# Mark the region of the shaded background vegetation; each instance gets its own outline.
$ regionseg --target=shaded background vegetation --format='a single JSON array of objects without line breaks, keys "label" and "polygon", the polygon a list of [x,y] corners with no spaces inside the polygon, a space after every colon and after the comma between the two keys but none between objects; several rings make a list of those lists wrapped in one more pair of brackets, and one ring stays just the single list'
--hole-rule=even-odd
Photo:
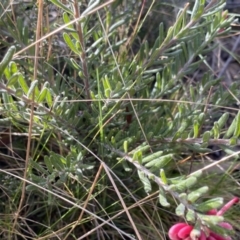
[{"label": "shaded background vegetation", "polygon": [[[12,46],[16,46],[16,52],[1,71],[1,90],[0,189],[0,239],[167,239],[167,232],[170,226],[181,219],[175,212],[175,208],[182,201],[168,189],[168,185],[181,183],[186,176],[199,169],[208,167],[197,183],[179,192],[188,193],[203,186],[209,186],[209,191],[198,203],[217,197],[223,197],[225,202],[239,193],[237,152],[240,122],[238,98],[239,94],[238,15],[223,15],[223,0],[204,14],[199,11],[193,12],[193,1],[187,9],[182,1],[165,2],[137,1],[115,1],[101,8],[105,1],[44,1],[40,33],[41,40],[38,53],[35,44],[41,2],[30,1],[2,1],[0,7],[0,54],[2,60]],[[233,234],[238,240],[239,216],[237,207],[226,216],[237,231]],[[74,2],[79,4],[81,22],[80,31],[76,23],[60,28],[74,18]],[[160,186],[158,181],[160,169],[164,169],[168,182]],[[36,58],[38,63],[35,69]]]}]

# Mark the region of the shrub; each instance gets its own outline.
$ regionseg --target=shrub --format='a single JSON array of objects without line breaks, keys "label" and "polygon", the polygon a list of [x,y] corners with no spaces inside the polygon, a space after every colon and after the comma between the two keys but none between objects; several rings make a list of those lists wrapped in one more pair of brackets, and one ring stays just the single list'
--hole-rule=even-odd
[{"label": "shrub", "polygon": [[[174,22],[163,14],[156,20],[156,12],[174,13],[176,9],[166,2],[152,3],[134,1],[66,1],[52,0],[44,2],[39,0],[37,4],[30,1],[25,4],[13,3],[11,10],[7,1],[1,4],[1,56],[0,71],[2,139],[1,143],[2,153],[0,177],[2,199],[0,209],[4,217],[0,220],[1,238],[9,239],[160,239],[165,237],[170,227],[182,218],[191,225],[225,236],[231,234],[225,229],[220,229],[218,224],[226,221],[220,216],[207,215],[207,211],[220,207],[225,199],[233,198],[239,188],[237,180],[232,175],[239,154],[233,147],[239,145],[240,125],[240,114],[235,106],[239,92],[239,82],[226,80],[226,64],[221,71],[222,58],[215,52],[224,49],[222,37],[229,35],[234,17],[224,10],[224,1],[206,3],[202,0],[196,1],[192,7],[188,4],[180,8]],[[226,216],[228,222],[237,230],[239,219],[235,211]],[[227,154],[218,161],[212,162],[211,155],[216,147]],[[227,53],[231,61],[236,55]],[[201,160],[205,161],[202,169]]]}]

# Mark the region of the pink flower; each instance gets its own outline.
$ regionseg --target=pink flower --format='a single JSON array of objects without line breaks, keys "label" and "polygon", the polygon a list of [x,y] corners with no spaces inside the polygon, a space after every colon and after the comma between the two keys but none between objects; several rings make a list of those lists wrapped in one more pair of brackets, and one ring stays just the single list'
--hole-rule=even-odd
[{"label": "pink flower", "polygon": [[170,239],[173,240],[180,240],[185,239],[190,236],[191,231],[193,230],[193,226],[189,225],[185,223],[178,223],[174,225],[170,228],[170,229],[168,233]]},{"label": "pink flower", "polygon": [[[193,226],[186,223],[178,223],[174,225],[169,229],[168,235],[171,240],[231,240],[231,237],[224,237],[218,234],[213,232],[205,227],[203,232],[203,230],[194,229],[194,227]],[[221,216],[234,204],[239,202],[239,198],[235,197],[233,199],[226,204],[218,211],[215,209],[210,210],[207,214],[212,215]],[[219,226],[226,229],[231,230],[233,229],[231,225],[229,223],[225,222],[221,222],[220,224],[219,222]],[[207,234],[206,232],[207,229]]]}]

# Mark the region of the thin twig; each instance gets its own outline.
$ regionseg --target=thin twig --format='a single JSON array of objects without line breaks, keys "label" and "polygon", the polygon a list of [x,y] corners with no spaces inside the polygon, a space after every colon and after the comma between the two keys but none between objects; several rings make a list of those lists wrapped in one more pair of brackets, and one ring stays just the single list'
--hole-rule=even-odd
[{"label": "thin twig", "polygon": [[[203,139],[201,138],[192,138],[182,139],[180,138],[173,141],[172,142],[172,138],[165,138],[161,139],[153,139],[152,138],[151,143],[173,143],[171,144],[177,143],[194,144],[201,144],[203,143]],[[208,142],[209,145],[220,145],[231,146],[230,143],[230,139],[210,139]],[[239,139],[234,146],[231,147],[237,146],[240,146],[240,141]]]},{"label": "thin twig", "polygon": [[118,189],[115,182],[110,173],[108,169],[109,168],[105,168],[106,174],[107,174],[118,197],[128,218],[131,224],[133,229],[137,236],[137,238],[138,240],[142,240],[142,238],[137,228],[135,223],[134,222],[130,213],[128,210],[126,205],[121,195],[121,194]]},{"label": "thin twig", "polygon": [[[135,238],[129,234],[122,230],[118,228],[114,225],[109,222],[124,213],[124,210],[123,210],[116,214],[112,217],[106,220],[103,218],[102,218],[88,210],[88,209],[81,207],[81,205],[72,201],[67,198],[62,196],[58,193],[54,192],[50,190],[45,187],[39,185],[26,179],[24,179],[17,175],[8,171],[4,170],[0,168],[0,173],[3,173],[7,175],[13,176],[13,177],[21,180],[31,185],[36,187],[44,192],[46,192],[60,199],[69,204],[70,204],[78,209],[82,210],[86,213],[102,222],[98,227],[98,228],[104,225],[107,225],[119,232],[123,235],[127,237],[128,239],[135,240]],[[86,239],[85,237],[89,236],[90,234],[96,230],[96,228],[93,228],[79,238],[77,239]],[[46,239],[45,235],[43,238],[37,238],[40,239],[44,240]],[[64,228],[64,227],[60,229],[61,232]],[[128,208],[131,209],[132,206]]]},{"label": "thin twig", "polygon": [[207,10],[208,10],[213,7],[213,6],[217,4],[218,0],[211,0],[205,8],[205,12],[207,12]]},{"label": "thin twig", "polygon": [[[87,99],[89,99],[91,98],[90,94],[89,83],[89,76],[87,63],[87,59],[85,49],[85,43],[82,28],[80,23],[78,22],[80,21],[76,21],[75,23],[77,32],[79,39],[81,47],[81,53],[80,58],[82,63],[84,79],[85,90]],[[79,5],[77,0],[74,0],[74,15],[75,19],[80,19],[81,15],[80,17]]]},{"label": "thin twig", "polygon": [[39,39],[34,42],[30,44],[26,47],[22,49],[16,53],[14,55],[13,60],[18,58],[19,55],[37,44],[37,43],[41,42],[46,39],[52,36],[69,26],[79,21],[85,17],[90,15],[107,6],[114,2],[116,0],[109,0],[108,2],[104,3],[101,5],[97,7],[83,15],[78,18],[71,21],[66,24],[60,26],[60,27],[53,31],[48,34],[45,35]]},{"label": "thin twig", "polygon": [[[142,4],[138,18],[134,28],[133,32],[129,38],[126,44],[126,46],[131,45],[134,40],[135,37],[137,33],[140,29],[142,25],[142,23],[140,27],[139,28],[139,24],[143,13],[144,8],[146,4],[146,0],[143,0],[142,3]],[[153,1],[152,5],[154,3]],[[150,8],[151,10],[151,7]]]},{"label": "thin twig", "polygon": [[[91,187],[87,196],[87,198],[84,203],[83,209],[86,209],[89,202],[92,196],[93,191],[96,186],[98,180],[100,176],[100,172],[101,173],[103,168],[103,164],[101,164],[96,175]],[[81,221],[84,213],[84,210],[82,210],[79,216],[77,221],[75,223],[71,228],[69,232],[68,232],[63,240],[67,240],[67,239],[72,232]]]},{"label": "thin twig", "polygon": [[[23,179],[27,179],[27,176],[29,167],[30,151],[31,147],[32,131],[34,112],[34,107],[35,89],[32,94],[31,111],[29,123],[28,135],[28,139],[26,152],[25,167]],[[39,40],[41,37],[42,18],[43,14],[43,0],[39,0],[38,3],[38,16],[37,23],[36,36],[36,40]],[[15,218],[13,225],[13,230],[15,227],[24,203],[26,187],[26,181],[23,181],[22,186],[22,192],[18,208],[16,213]],[[38,61],[39,49],[40,42],[38,42],[35,46],[35,52],[34,67],[33,80],[37,78]]]},{"label": "thin twig", "polygon": [[116,149],[109,145],[104,145],[105,148],[117,154],[124,159],[133,164],[136,168],[144,173],[147,177],[155,182],[158,186],[162,187],[165,191],[170,193],[173,197],[177,199],[181,202],[186,206],[191,207],[186,201],[184,201],[180,198],[178,193],[171,190],[168,185],[163,182],[160,178],[152,174],[152,172],[143,166],[138,162],[136,161],[131,157],[127,154],[117,149]]}]

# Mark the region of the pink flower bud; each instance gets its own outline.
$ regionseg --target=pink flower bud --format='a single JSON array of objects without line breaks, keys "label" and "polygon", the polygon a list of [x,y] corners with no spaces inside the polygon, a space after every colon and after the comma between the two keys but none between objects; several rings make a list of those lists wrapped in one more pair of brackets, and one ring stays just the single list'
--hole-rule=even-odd
[{"label": "pink flower bud", "polygon": [[206,239],[209,240],[216,240],[214,237],[210,236]]},{"label": "pink flower bud", "polygon": [[210,210],[206,213],[209,215],[216,215],[217,213],[217,209],[213,209],[211,210]]},{"label": "pink flower bud", "polygon": [[168,235],[171,240],[182,240],[182,239],[178,237],[178,232],[184,227],[188,226],[188,224],[184,223],[178,223],[174,225],[169,229]]},{"label": "pink flower bud", "polygon": [[226,222],[223,222],[219,223],[219,225],[220,226],[226,229],[232,230],[233,229],[231,224],[230,224]]},{"label": "pink flower bud", "polygon": [[178,233],[178,237],[181,239],[184,239],[190,236],[191,231],[193,230],[193,226],[189,225],[186,225],[186,226],[180,229]]},{"label": "pink flower bud", "polygon": [[239,202],[239,198],[237,197],[235,197],[227,203],[218,211],[216,215],[218,216],[222,216],[225,212],[235,204]]},{"label": "pink flower bud", "polygon": [[204,232],[202,230],[201,232],[201,236],[200,234],[199,240],[207,240],[207,238]]},{"label": "pink flower bud", "polygon": [[213,232],[212,233],[211,231],[210,236],[216,239],[217,240],[231,240],[231,238],[229,237],[224,237]]},{"label": "pink flower bud", "polygon": [[[204,231],[196,229],[192,226],[185,223],[177,223],[170,228],[168,234],[170,240],[232,240],[231,237],[225,237],[213,232],[209,229],[205,227]],[[239,202],[239,198],[238,197],[234,197],[233,199],[226,204],[218,211],[216,210],[218,209],[213,209],[207,212],[208,215],[212,215],[221,216],[230,208],[235,204]],[[218,224],[218,225],[226,229],[231,230],[233,229],[232,225],[226,222],[222,222]],[[205,233],[207,233],[207,237],[206,235]]]}]

